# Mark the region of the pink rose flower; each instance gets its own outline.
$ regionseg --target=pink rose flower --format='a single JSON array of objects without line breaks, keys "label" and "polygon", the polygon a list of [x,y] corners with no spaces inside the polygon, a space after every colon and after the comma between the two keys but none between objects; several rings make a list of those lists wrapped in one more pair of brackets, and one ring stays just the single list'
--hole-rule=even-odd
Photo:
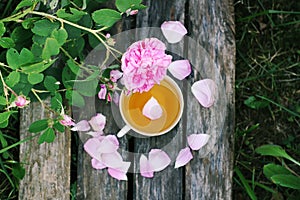
[{"label": "pink rose flower", "polygon": [[155,84],[159,84],[160,82],[165,76],[167,72],[167,69],[172,60],[172,56],[165,54],[166,47],[164,43],[159,40],[155,38],[146,38],[146,39],[133,43],[122,56],[122,63],[121,68],[123,72],[123,82],[125,86],[129,91],[136,92],[140,92],[149,91]]}]

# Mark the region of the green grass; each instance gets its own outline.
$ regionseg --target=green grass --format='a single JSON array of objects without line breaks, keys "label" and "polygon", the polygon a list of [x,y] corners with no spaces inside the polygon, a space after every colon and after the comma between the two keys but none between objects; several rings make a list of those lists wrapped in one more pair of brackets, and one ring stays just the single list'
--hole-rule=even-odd
[{"label": "green grass", "polygon": [[[266,144],[275,144],[279,145],[298,161],[300,160],[300,55],[300,46],[299,42],[300,28],[300,2],[296,1],[272,0],[255,0],[251,1],[236,1],[235,5],[236,29],[236,44],[237,48],[236,67],[236,122],[235,145],[235,161],[233,199],[299,199],[300,195],[299,191],[282,187],[273,183],[263,175],[263,166],[268,163],[273,162],[280,165],[284,161],[268,156],[261,156],[255,153],[255,149],[260,146]],[[299,167],[288,161],[285,165],[295,171],[299,171]]]}]

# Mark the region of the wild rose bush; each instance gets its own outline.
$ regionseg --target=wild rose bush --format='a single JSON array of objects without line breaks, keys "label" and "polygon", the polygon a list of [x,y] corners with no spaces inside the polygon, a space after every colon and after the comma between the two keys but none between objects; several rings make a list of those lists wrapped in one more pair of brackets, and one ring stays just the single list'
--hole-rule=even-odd
[{"label": "wild rose bush", "polygon": [[[126,174],[131,162],[124,161],[118,151],[118,139],[113,135],[106,135],[103,131],[105,124],[105,114],[98,113],[90,119],[77,122],[73,120],[70,112],[65,109],[64,100],[67,100],[68,104],[77,107],[81,107],[85,105],[84,97],[96,96],[100,99],[109,102],[118,102],[118,95],[116,91],[124,89],[128,92],[146,92],[165,78],[168,72],[179,80],[185,79],[191,72],[191,66],[188,60],[182,60],[172,61],[172,56],[166,54],[166,45],[156,38],[146,38],[129,45],[125,53],[114,49],[115,40],[107,32],[123,15],[128,16],[137,14],[139,10],[146,7],[141,4],[141,0],[132,0],[126,1],[116,0],[115,4],[117,9],[97,9],[92,13],[85,12],[84,5],[75,5],[70,3],[43,5],[43,1],[36,0],[32,1],[23,0],[15,8],[16,15],[8,16],[0,20],[0,45],[4,53],[4,59],[0,56],[0,106],[1,110],[0,117],[0,129],[8,128],[10,118],[20,109],[35,101],[39,101],[43,107],[54,114],[54,118],[41,119],[32,123],[28,129],[31,133],[40,133],[38,143],[53,142],[56,136],[55,132],[64,132],[65,128],[69,128],[73,131],[81,131],[91,136],[84,146],[87,153],[92,157],[91,164],[96,169],[107,169],[110,175],[119,180],[127,180]],[[166,152],[154,148],[149,154],[148,158],[142,154],[140,162],[141,175],[147,177],[153,177],[154,173],[167,167],[171,162]],[[104,62],[97,66],[86,66],[84,48],[94,48],[101,43],[114,57],[121,57],[121,62],[113,65]],[[195,83],[192,87],[192,92],[203,107],[209,107],[213,105],[216,86],[212,80],[203,80]],[[175,167],[181,167],[192,159],[191,150],[198,150],[207,142],[209,137],[205,134],[196,134],[187,139],[189,146],[179,152],[176,162]],[[173,43],[179,42],[187,32],[181,22],[170,21],[162,23],[161,30],[168,42]],[[49,13],[39,10],[39,6],[45,6]],[[50,105],[45,105],[44,99],[50,98]],[[118,82],[122,83],[124,88],[118,88]],[[115,158],[107,161],[106,157]],[[12,26],[12,22],[18,22]]]}]

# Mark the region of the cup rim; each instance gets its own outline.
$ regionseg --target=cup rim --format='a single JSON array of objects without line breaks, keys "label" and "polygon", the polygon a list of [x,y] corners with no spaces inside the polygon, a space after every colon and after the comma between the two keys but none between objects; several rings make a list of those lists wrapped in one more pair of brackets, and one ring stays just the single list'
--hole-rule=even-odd
[{"label": "cup rim", "polygon": [[177,125],[181,118],[183,113],[184,105],[184,101],[182,92],[178,85],[170,76],[166,75],[163,80],[165,80],[165,79],[174,86],[179,97],[180,107],[180,109],[176,119],[173,124],[163,131],[156,133],[149,133],[141,131],[132,126],[127,120],[124,116],[122,109],[122,100],[125,94],[125,93],[124,89],[121,93],[119,102],[119,110],[122,118],[126,125],[124,125],[129,127],[137,133],[144,136],[150,137],[159,136],[169,132],[170,131]]}]

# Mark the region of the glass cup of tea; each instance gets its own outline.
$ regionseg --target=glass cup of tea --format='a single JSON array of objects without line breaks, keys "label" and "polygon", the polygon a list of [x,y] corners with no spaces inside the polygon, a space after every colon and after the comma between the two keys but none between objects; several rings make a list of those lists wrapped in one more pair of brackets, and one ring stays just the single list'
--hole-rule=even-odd
[{"label": "glass cup of tea", "polygon": [[[119,102],[119,110],[123,120],[126,124],[117,134],[118,137],[122,137],[131,130],[135,131],[135,132],[144,136],[157,136],[162,135],[168,132],[174,128],[181,118],[183,112],[184,104],[183,96],[181,91],[179,87],[173,79],[168,76],[166,76],[160,83],[153,86],[148,92],[138,93],[133,93],[127,96],[124,90],[121,94]],[[143,115],[142,111],[144,106],[153,96],[155,98],[162,109],[162,115],[158,119],[152,120],[147,117]]]}]

